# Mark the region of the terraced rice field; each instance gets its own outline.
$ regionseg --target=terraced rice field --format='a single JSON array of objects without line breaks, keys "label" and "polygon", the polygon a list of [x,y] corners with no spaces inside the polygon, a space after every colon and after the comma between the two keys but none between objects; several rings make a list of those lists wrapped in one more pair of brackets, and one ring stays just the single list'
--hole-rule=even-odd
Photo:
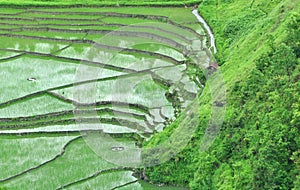
[{"label": "terraced rice field", "polygon": [[[37,8],[33,9],[6,9],[0,11],[0,90],[0,185],[8,189],[119,189],[160,189],[140,181],[132,174],[137,171],[134,165],[119,164],[97,154],[93,146],[103,146],[108,155],[131,159],[130,155],[126,153],[126,149],[139,148],[143,141],[149,140],[152,135],[163,130],[178,117],[178,116],[202,92],[203,76],[211,61],[210,53],[206,48],[206,37],[201,26],[197,21],[190,9],[178,8],[61,8],[54,9]],[[97,140],[99,134],[111,141],[114,145]],[[159,187],[163,189],[178,189],[173,187]]]}]

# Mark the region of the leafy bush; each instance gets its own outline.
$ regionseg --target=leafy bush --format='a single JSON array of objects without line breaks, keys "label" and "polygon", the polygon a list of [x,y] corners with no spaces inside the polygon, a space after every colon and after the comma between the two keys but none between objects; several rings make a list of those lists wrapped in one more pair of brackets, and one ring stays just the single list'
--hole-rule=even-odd
[{"label": "leafy bush", "polygon": [[244,14],[236,16],[237,17],[232,18],[228,21],[227,22],[224,28],[224,32],[223,35],[227,42],[227,47],[234,41],[242,35],[246,35],[248,30],[254,27],[256,23],[255,22],[256,19],[264,15],[264,13],[258,10],[251,10],[247,13],[244,13]]}]

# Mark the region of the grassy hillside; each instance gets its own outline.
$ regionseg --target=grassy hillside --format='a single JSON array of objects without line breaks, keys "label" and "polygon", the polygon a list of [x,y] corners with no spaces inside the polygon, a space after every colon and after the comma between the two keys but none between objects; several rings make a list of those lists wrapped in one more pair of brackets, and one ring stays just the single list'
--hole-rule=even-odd
[{"label": "grassy hillside", "polygon": [[[300,19],[299,15],[300,9],[300,0],[275,0],[271,1],[257,0],[250,1],[224,0],[204,0],[199,7],[199,11],[204,17],[212,28],[216,37],[216,41],[219,52],[216,56],[221,68],[227,87],[227,109],[225,122],[214,144],[204,153],[199,153],[199,147],[210,113],[211,100],[208,87],[205,88],[205,95],[200,98],[201,105],[199,109],[200,121],[198,128],[191,141],[184,151],[171,161],[157,167],[146,169],[150,180],[161,183],[173,183],[189,185],[191,189],[199,190],[208,189],[300,189],[300,165],[299,161],[300,147],[300,122],[299,118],[300,110],[299,104],[300,100],[299,48],[300,35],[299,27]],[[160,138],[166,138],[178,124],[174,123],[170,128],[157,136],[147,146],[152,146],[160,142]]]},{"label": "grassy hillside", "polygon": [[[159,184],[172,184],[189,187],[194,190],[217,189],[300,189],[300,83],[299,49],[300,33],[300,0],[253,0],[249,1],[239,0],[203,0],[199,7],[199,11],[208,22],[215,34],[218,51],[216,58],[219,64],[227,87],[227,98],[225,121],[215,141],[206,152],[198,151],[211,115],[211,108],[214,103],[211,97],[209,85],[205,86],[203,95],[199,99],[200,106],[194,105],[192,111],[198,110],[199,124],[189,143],[183,151],[169,161],[158,166],[146,168],[143,177]],[[116,30],[115,25],[106,25],[116,23],[120,26],[147,21],[147,16],[143,18],[122,17],[120,13],[113,17],[105,14],[109,12],[133,14],[165,15],[175,22],[191,27],[195,26],[190,21],[197,22],[189,9],[161,8],[124,8],[87,9],[95,16],[78,14],[75,19],[72,11],[82,11],[87,8],[82,6],[130,6],[134,5],[165,6],[178,6],[191,5],[200,1],[158,1],[154,0],[144,1],[133,0],[127,1],[63,0],[41,1],[30,0],[20,1],[0,0],[1,6],[79,6],[73,9],[66,8],[48,9],[54,13],[64,11],[68,13],[55,15],[50,12],[27,12],[22,9],[14,9],[2,8],[2,26],[3,36],[2,69],[16,78],[20,78],[19,86],[27,84],[29,96],[19,97],[23,92],[21,88],[10,88],[16,84],[14,79],[2,84],[11,86],[2,90],[1,100],[12,99],[15,104],[7,111],[8,104],[2,103],[2,112],[10,117],[15,117],[22,112],[24,117],[20,121],[25,121],[23,127],[34,130],[41,124],[52,125],[57,120],[62,125],[51,130],[64,136],[64,132],[55,131],[72,128],[73,116],[71,108],[70,93],[65,82],[73,82],[73,78],[63,77],[54,73],[74,73],[75,69],[67,64],[74,62],[73,57],[80,56],[75,61],[81,62],[80,54],[88,47],[87,43],[102,36],[104,30]],[[2,158],[6,168],[0,172],[6,182],[5,187],[25,189],[32,187],[29,181],[35,179],[35,188],[44,189],[62,188],[73,185],[78,189],[109,186],[112,190],[129,184],[128,189],[144,187],[150,189],[149,184],[140,184],[132,175],[136,170],[131,168],[125,171],[98,157],[89,148],[77,131],[67,138],[46,139],[40,138],[31,138],[27,141],[28,136],[2,137],[2,143],[8,149],[3,149]],[[183,125],[187,116],[182,114],[172,124],[152,138],[145,146],[151,147],[166,141],[176,128]],[[29,92],[35,90],[29,80],[34,69],[38,80],[51,77],[51,83],[44,80],[46,85],[54,85],[41,90],[42,85],[37,88],[41,93]],[[133,119],[139,121],[144,119],[143,114],[148,114],[148,109],[140,110],[138,104],[128,110],[139,117]],[[95,21],[99,21],[97,28],[100,35],[85,34],[76,27],[85,27],[90,32]],[[4,32],[13,32],[21,37],[31,38],[31,43],[21,38],[8,40]],[[14,27],[27,25],[39,27],[39,25],[52,26],[32,32],[28,26],[16,31]],[[115,184],[111,175],[97,176],[103,171],[111,171],[107,168],[117,169]],[[18,127],[13,119],[2,118],[2,129],[10,122],[10,126]],[[99,105],[97,114],[105,116],[107,123],[116,124],[111,116],[102,113]],[[137,93],[144,89],[152,92],[160,87],[149,83],[148,88],[138,88]],[[14,61],[23,56],[27,67],[19,67]],[[20,158],[24,167],[13,167],[15,160],[6,158]],[[120,71],[119,67],[107,67],[114,70],[106,75],[112,75]],[[134,145],[136,135],[127,138],[129,145]],[[55,118],[49,114],[57,109],[62,114]],[[19,182],[11,181],[7,177],[21,172],[21,176],[12,176]],[[60,47],[51,37],[60,36]],[[28,155],[38,155],[37,160],[28,159]],[[105,83],[109,92],[113,92],[110,83]],[[136,50],[143,49],[148,46],[135,46]],[[57,147],[49,149],[45,153],[44,146]],[[158,98],[164,98],[165,91],[157,91],[162,93]],[[147,51],[155,51],[155,47],[151,46]],[[31,19],[37,13],[41,18]],[[150,96],[145,99],[153,98],[157,101],[157,97]],[[18,152],[20,143],[23,151]],[[123,119],[131,118],[121,114]],[[41,105],[38,110],[34,105]],[[177,39],[170,36],[170,30],[167,37]],[[144,106],[150,109],[153,105]],[[11,143],[11,139],[19,143]],[[26,168],[34,168],[22,172]],[[167,69],[164,74],[170,74]],[[104,17],[98,18],[99,13]],[[67,89],[65,93],[60,89]],[[65,31],[67,34],[56,31]],[[59,79],[54,81],[55,76]],[[140,62],[134,60],[129,62]],[[48,72],[37,72],[41,70]],[[9,66],[4,67],[9,62]]]}]

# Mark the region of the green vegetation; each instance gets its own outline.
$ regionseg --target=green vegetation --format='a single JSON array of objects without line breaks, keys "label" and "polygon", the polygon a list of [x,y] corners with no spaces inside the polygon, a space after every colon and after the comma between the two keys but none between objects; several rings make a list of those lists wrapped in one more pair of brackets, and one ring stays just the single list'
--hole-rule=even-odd
[{"label": "green vegetation", "polygon": [[156,189],[165,190],[186,190],[186,188],[174,187],[166,187],[162,186],[160,187],[156,185],[148,184],[150,183],[141,182],[142,188],[146,190],[158,190]]},{"label": "green vegetation", "polygon": [[[200,99],[201,103],[200,110],[200,122],[191,142],[181,153],[172,160],[158,167],[148,168],[146,173],[151,180],[167,184],[189,184],[190,189],[299,189],[299,178],[300,174],[299,161],[300,140],[299,106],[300,98],[299,93],[300,89],[299,80],[299,38],[300,7],[299,1],[286,0],[270,1],[257,0],[249,1],[216,1],[208,0],[202,2],[198,10],[207,20],[215,33],[218,50],[217,59],[220,64],[227,87],[227,109],[225,121],[217,138],[207,152],[199,153],[199,147],[209,115],[210,102],[207,86],[204,90],[205,94]],[[157,145],[160,139],[165,139],[180,122],[171,124],[170,129],[157,135],[149,146]]]},{"label": "green vegetation", "polygon": [[[202,0],[198,11],[207,21],[215,35],[218,52],[215,56],[227,86],[225,119],[221,130],[211,146],[205,151],[200,150],[211,115],[211,108],[221,106],[226,102],[216,102],[211,96],[212,88],[222,88],[211,83],[214,79],[206,79],[204,75],[216,76],[216,73],[200,69],[200,65],[206,67],[214,61],[206,47],[207,37],[189,8],[182,8],[200,3],[196,0],[144,1],[133,0],[125,1],[67,0],[38,1],[32,0],[18,1],[0,0],[1,23],[0,32],[0,69],[1,73],[0,122],[0,145],[4,147],[0,152],[0,189],[93,189],[100,187],[107,189],[182,189],[186,187],[193,190],[224,189],[300,189],[300,73],[300,29],[300,0],[253,0],[249,1],[235,0]],[[127,151],[142,146],[151,148],[166,143],[167,149],[155,149],[145,155],[155,157],[157,152],[171,159],[159,165],[140,169],[119,166],[105,159],[119,154],[123,160],[131,158]],[[171,142],[175,142],[175,151],[181,148],[182,142],[171,135],[181,129],[184,135],[196,123],[197,127],[186,147],[173,157]],[[193,57],[184,51],[195,39],[199,41],[199,63],[193,62]],[[106,140],[109,133],[115,144],[103,144],[96,134],[101,134]],[[156,185],[137,180],[138,174],[142,178]],[[190,102],[189,111],[184,111],[185,104]],[[101,158],[96,150],[108,154]],[[76,94],[85,93],[84,99]],[[124,152],[114,152],[122,147]],[[90,71],[82,76],[82,71]],[[87,136],[92,131],[95,136]],[[95,87],[93,92],[86,90]],[[129,87],[133,92],[128,94]]]}]

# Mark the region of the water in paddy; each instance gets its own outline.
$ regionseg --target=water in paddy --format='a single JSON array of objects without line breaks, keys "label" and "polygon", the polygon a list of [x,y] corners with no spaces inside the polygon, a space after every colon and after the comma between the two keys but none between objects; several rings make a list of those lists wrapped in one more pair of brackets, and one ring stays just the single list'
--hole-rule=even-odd
[{"label": "water in paddy", "polygon": [[[141,156],[139,149],[141,139],[148,140],[152,134],[161,131],[176,119],[177,112],[184,109],[195,97],[199,90],[193,79],[186,73],[188,68],[186,61],[189,52],[185,48],[200,37],[194,32],[185,28],[161,23],[162,19],[153,16],[148,20],[156,24],[141,24],[126,28],[127,24],[145,20],[131,17],[119,19],[120,15],[111,16],[97,13],[88,16],[65,13],[66,19],[59,20],[61,13],[48,10],[43,13],[25,10],[19,15],[6,16],[20,18],[15,20],[3,20],[3,22],[13,22],[27,28],[23,31],[14,31],[10,36],[0,36],[0,41],[3,45],[0,49],[0,60],[1,80],[7,82],[1,83],[0,112],[0,143],[10,150],[0,149],[0,160],[6,163],[0,165],[0,176],[0,185],[14,190],[39,189],[113,189],[128,190],[141,189],[180,190],[185,188],[158,186],[139,180],[134,174]],[[116,32],[106,33],[109,27],[90,26],[94,24],[103,25],[112,24],[116,27],[126,26]],[[90,133],[103,135],[101,139],[88,135]],[[40,17],[39,24],[30,18]],[[27,19],[30,21],[20,23],[19,19]],[[200,47],[196,47],[196,53],[200,53]],[[206,39],[199,39],[202,43]],[[209,63],[203,60],[204,65]],[[83,100],[80,94],[85,95]],[[127,163],[131,166],[124,167]]]}]

